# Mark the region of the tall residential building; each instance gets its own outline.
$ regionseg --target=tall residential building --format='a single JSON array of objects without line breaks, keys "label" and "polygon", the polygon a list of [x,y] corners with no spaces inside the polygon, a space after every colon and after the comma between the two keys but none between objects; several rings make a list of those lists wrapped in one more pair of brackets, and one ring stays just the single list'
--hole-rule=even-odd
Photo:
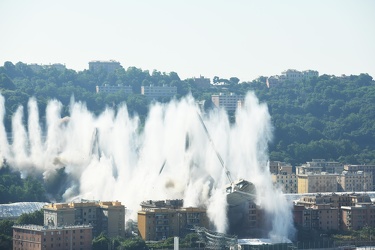
[{"label": "tall residential building", "polygon": [[13,228],[13,250],[64,250],[68,249],[77,250],[92,250],[92,227],[88,225],[70,226],[57,227],[53,226],[25,225],[15,225]]},{"label": "tall residential building", "polygon": [[95,72],[99,72],[103,70],[104,71],[108,73],[112,73],[116,70],[123,67],[121,65],[119,62],[112,60],[108,61],[90,61],[89,64],[89,70]]},{"label": "tall residential building", "polygon": [[370,202],[366,204],[358,204],[354,206],[342,206],[341,209],[341,215],[340,220],[341,230],[359,230],[363,228],[364,226],[375,227],[375,205]]},{"label": "tall residential building", "polygon": [[322,172],[324,173],[318,174],[299,174],[297,175],[298,181],[298,193],[310,193],[331,192],[337,192],[338,190],[337,178],[338,174],[329,174]]},{"label": "tall residential building", "polygon": [[370,191],[374,190],[373,189],[373,177],[372,172],[368,172],[360,171],[355,172],[343,171],[341,175],[338,175],[338,178],[337,178],[340,191],[349,192]]},{"label": "tall residential building", "polygon": [[273,180],[274,185],[280,188],[283,192],[284,193],[298,193],[297,176],[297,175],[293,173],[289,174],[285,172],[284,172],[280,174],[271,174],[272,182]]},{"label": "tall residential building", "polygon": [[[375,165],[344,165],[344,170],[349,172],[353,172],[362,171],[366,173],[370,173],[371,171],[373,178],[372,187],[375,188],[375,177],[374,179],[375,173]],[[366,191],[373,191],[373,189],[369,190]]]},{"label": "tall residential building", "polygon": [[127,94],[132,94],[133,92],[133,91],[131,86],[117,85],[111,85],[105,84],[101,86],[96,86],[96,93],[115,93],[120,91],[124,91],[126,95]]},{"label": "tall residential building", "polygon": [[328,204],[318,204],[320,205],[315,205],[311,207],[305,208],[303,211],[302,221],[302,225],[304,228],[322,230],[326,231],[335,230],[339,230],[339,208],[335,207],[332,207]]},{"label": "tall residential building", "polygon": [[268,87],[269,88],[281,83],[285,82],[287,80],[292,82],[296,82],[305,79],[313,78],[314,77],[318,77],[319,75],[318,71],[312,70],[299,71],[294,69],[289,69],[287,70],[282,72],[282,74],[268,77],[266,83]]},{"label": "tall residential building", "polygon": [[285,193],[298,193],[297,176],[293,171],[292,165],[284,162],[276,161],[270,161],[269,166],[271,174],[271,177],[274,185],[280,188]]},{"label": "tall residential building", "polygon": [[316,205],[330,204],[331,207],[352,206],[354,206],[357,204],[367,203],[367,202],[371,201],[368,195],[366,194],[362,194],[358,193],[346,194],[332,193],[330,194],[321,194],[307,195],[303,196],[296,202],[298,205],[302,205],[306,207],[312,207]]},{"label": "tall residential building", "polygon": [[173,205],[167,205],[162,201],[160,202],[147,202],[141,204],[142,210],[138,212],[138,229],[141,236],[144,240],[160,240],[175,236],[183,237],[187,234],[190,233],[194,226],[204,227],[208,227],[208,220],[205,209],[189,207],[180,207],[178,202]]},{"label": "tall residential building", "polygon": [[122,202],[96,202],[60,203],[56,204],[54,203],[44,206],[44,225],[58,226],[75,225],[92,225],[93,229],[92,231],[95,237],[96,236],[103,232],[111,237],[116,236],[124,236],[125,232],[125,207],[120,203]]},{"label": "tall residential building", "polygon": [[152,85],[148,86],[141,86],[141,94],[145,96],[150,100],[155,99],[155,100],[161,98],[170,98],[174,97],[177,93],[177,87],[175,86],[155,86]]},{"label": "tall residential building", "polygon": [[212,101],[217,108],[224,108],[228,111],[235,111],[239,105],[240,107],[244,101],[244,96],[240,95],[237,95],[233,93],[227,94],[221,93],[217,95],[212,95],[211,98]]},{"label": "tall residential building", "polygon": [[294,222],[299,225],[309,229],[317,229],[329,231],[330,230],[356,230],[361,228],[366,225],[373,227],[375,224],[375,206],[372,202],[368,194],[363,193],[341,194],[334,193],[325,195],[320,194],[303,196],[295,204],[293,213],[294,215]]},{"label": "tall residential building", "polygon": [[291,174],[293,173],[293,169],[291,164],[283,162],[277,161],[270,161],[269,164],[270,172],[274,174]]},{"label": "tall residential building", "polygon": [[330,173],[340,173],[342,172],[344,168],[343,164],[342,164],[338,162],[333,162],[327,161],[324,159],[312,159],[312,161],[310,162],[306,162],[306,163],[296,167],[296,174],[317,173],[325,172]]}]

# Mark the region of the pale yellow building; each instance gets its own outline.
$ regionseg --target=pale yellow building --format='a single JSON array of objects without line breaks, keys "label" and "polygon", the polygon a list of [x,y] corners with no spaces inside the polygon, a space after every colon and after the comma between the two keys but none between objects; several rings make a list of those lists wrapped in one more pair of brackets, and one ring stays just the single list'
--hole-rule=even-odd
[{"label": "pale yellow building", "polygon": [[338,188],[337,179],[338,174],[332,174],[323,173],[319,174],[303,174],[297,175],[298,181],[297,179],[298,185],[298,193],[311,193],[332,192],[337,192]]}]

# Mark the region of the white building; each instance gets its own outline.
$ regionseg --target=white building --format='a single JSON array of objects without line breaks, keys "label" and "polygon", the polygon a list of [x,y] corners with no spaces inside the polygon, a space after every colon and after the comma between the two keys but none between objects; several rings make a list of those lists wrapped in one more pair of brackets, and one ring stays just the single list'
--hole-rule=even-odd
[{"label": "white building", "polygon": [[211,98],[212,101],[217,108],[224,108],[228,111],[234,111],[238,108],[237,107],[241,106],[244,101],[244,96],[240,95],[237,95],[233,93],[227,94],[221,93],[217,95],[212,95]]},{"label": "white building", "polygon": [[96,93],[104,92],[105,93],[115,93],[120,91],[124,91],[126,95],[127,94],[132,94],[133,92],[132,88],[131,86],[115,85],[110,85],[106,84],[102,86],[96,86]]},{"label": "white building", "polygon": [[149,86],[141,86],[141,94],[145,96],[149,99],[167,98],[171,98],[177,94],[177,87],[173,86],[155,86],[151,85]]}]

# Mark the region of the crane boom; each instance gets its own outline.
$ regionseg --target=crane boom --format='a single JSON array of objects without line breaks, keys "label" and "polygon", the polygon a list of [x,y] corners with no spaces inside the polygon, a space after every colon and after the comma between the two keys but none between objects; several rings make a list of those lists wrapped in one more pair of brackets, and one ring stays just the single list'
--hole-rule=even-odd
[{"label": "crane boom", "polygon": [[231,184],[233,183],[231,176],[229,171],[225,165],[223,160],[221,156],[216,149],[214,144],[212,140],[208,130],[199,112],[197,112],[197,114],[202,125],[209,140],[211,145],[217,156],[223,168],[224,169],[228,179]]}]

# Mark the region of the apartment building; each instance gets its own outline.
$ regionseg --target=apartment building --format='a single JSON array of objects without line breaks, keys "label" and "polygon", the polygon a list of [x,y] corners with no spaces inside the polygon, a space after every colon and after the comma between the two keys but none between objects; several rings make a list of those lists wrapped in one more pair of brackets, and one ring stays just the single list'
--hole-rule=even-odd
[{"label": "apartment building", "polygon": [[318,71],[310,70],[303,71],[299,71],[294,69],[289,69],[283,72],[282,71],[282,75],[286,77],[284,78],[287,80],[293,81],[297,81],[314,77],[318,77],[319,75]]},{"label": "apartment building", "polygon": [[105,84],[101,86],[96,86],[96,93],[115,93],[121,91],[122,91],[126,94],[132,94],[133,92],[132,88],[131,86],[117,85],[113,85]]},{"label": "apartment building", "polygon": [[357,172],[352,171],[352,172],[347,171],[343,171],[341,175],[339,175],[337,179],[339,187],[339,191],[348,192],[370,191],[374,190],[373,189],[373,177],[372,172],[357,171]]},{"label": "apartment building", "polygon": [[299,174],[305,174],[309,172],[312,173],[318,173],[325,172],[334,174],[335,173],[341,173],[344,169],[343,163],[327,161],[324,159],[312,159],[312,161],[310,162],[306,162],[306,163],[296,167],[296,173]]},{"label": "apartment building", "polygon": [[194,226],[204,227],[208,228],[208,220],[205,209],[189,207],[184,208],[158,207],[142,207],[142,210],[138,212],[138,229],[141,237],[146,241],[151,240],[162,240],[171,237],[176,236],[183,237],[187,234],[190,233]]},{"label": "apartment building", "polygon": [[[344,165],[344,170],[349,172],[353,172],[362,171],[366,173],[372,173],[373,179],[372,183],[372,187],[375,188],[375,177],[374,179],[375,173],[375,165]],[[373,189],[369,189],[366,191],[373,191]]]},{"label": "apartment building", "polygon": [[297,177],[295,173],[293,173],[293,170],[292,165],[284,162],[276,161],[270,161],[269,166],[271,174],[271,177],[274,185],[279,188],[285,193],[298,193]]},{"label": "apartment building", "polygon": [[13,228],[13,250],[47,250],[51,249],[58,250],[64,250],[68,249],[75,250],[92,250],[92,226],[87,225],[67,226],[58,227],[52,226],[26,225],[15,225]]},{"label": "apartment building", "polygon": [[121,65],[119,62],[113,60],[107,61],[103,61],[97,60],[95,61],[90,61],[89,64],[89,70],[95,72],[97,72],[104,71],[108,73],[112,73],[116,70],[123,67]]},{"label": "apartment building", "polygon": [[293,69],[289,69],[287,70],[282,72],[282,74],[268,77],[266,83],[268,88],[275,86],[286,81],[287,80],[292,82],[296,82],[300,81],[304,79],[307,79],[319,76],[319,72],[314,70],[310,70],[300,71]]},{"label": "apartment building", "polygon": [[293,173],[293,169],[291,164],[283,162],[277,161],[270,161],[269,164],[269,168],[271,173],[274,174],[291,174]]},{"label": "apartment building", "polygon": [[298,193],[298,186],[297,182],[298,180],[297,175],[293,173],[292,174],[288,174],[284,173],[282,174],[271,174],[272,181],[275,186],[280,188],[283,192],[284,193]]},{"label": "apartment building", "polygon": [[297,175],[298,189],[298,193],[310,193],[331,192],[337,192],[338,190],[337,178],[338,174],[330,174],[323,172],[320,174],[314,174],[310,173],[306,174],[301,174]]},{"label": "apartment building", "polygon": [[227,110],[228,111],[235,111],[239,105],[240,106],[243,105],[244,101],[244,96],[240,95],[237,95],[233,93],[227,94],[221,93],[217,95],[212,95],[211,98],[212,101],[217,108],[223,108]]},{"label": "apartment building", "polygon": [[92,202],[84,201],[76,203],[75,202],[67,203],[54,203],[44,206],[44,225],[53,226],[82,225],[90,225],[93,227],[92,231],[94,236],[98,236],[102,231],[110,237],[119,236],[124,236],[125,232],[125,207],[119,202]]},{"label": "apartment building", "polygon": [[149,86],[141,86],[141,94],[145,96],[149,99],[151,100],[155,99],[156,100],[160,98],[170,98],[174,97],[177,93],[177,87],[175,86],[155,86],[151,85]]},{"label": "apartment building", "polygon": [[320,194],[301,197],[295,204],[293,213],[294,217],[294,222],[299,225],[309,229],[316,229],[329,231],[330,230],[356,230],[361,228],[366,225],[371,226],[375,226],[375,206],[371,201],[369,195],[364,193],[341,194],[331,193],[333,194],[324,195]]},{"label": "apartment building", "polygon": [[302,222],[302,226],[305,228],[321,230],[329,231],[332,230],[339,230],[339,208],[335,207],[332,207],[328,204],[318,204],[320,205],[315,205],[311,207],[305,208],[303,211]]},{"label": "apartment building", "polygon": [[354,206],[343,206],[339,209],[341,209],[341,218],[340,216],[341,222],[341,229],[344,230],[357,230],[361,229],[365,226],[375,227],[375,207],[372,203],[368,203],[366,204],[358,204]]}]

